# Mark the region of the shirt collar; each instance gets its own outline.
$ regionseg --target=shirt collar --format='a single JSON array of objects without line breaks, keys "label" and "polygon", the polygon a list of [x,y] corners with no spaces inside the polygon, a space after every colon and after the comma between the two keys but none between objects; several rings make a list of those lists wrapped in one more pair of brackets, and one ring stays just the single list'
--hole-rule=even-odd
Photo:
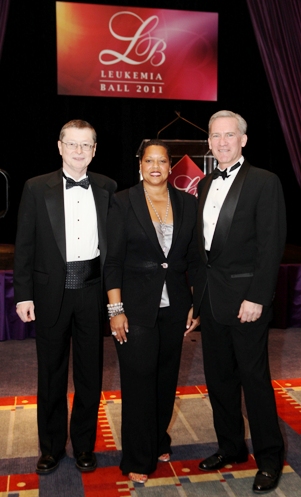
[{"label": "shirt collar", "polygon": [[[81,177],[78,179],[76,179],[73,177],[63,168],[62,170],[66,177],[68,177],[77,182],[82,180],[83,179],[87,177],[87,173],[86,173]],[[64,181],[66,181],[64,177],[63,176]]]},{"label": "shirt collar", "polygon": [[[236,162],[238,162],[240,163],[240,167],[237,167],[235,170],[231,171],[230,171],[232,166],[236,164],[238,163],[233,164],[227,168],[226,169],[228,176],[229,176],[235,173],[236,175],[237,173],[240,169],[240,168],[244,161],[244,156],[241,156],[239,160]],[[219,167],[219,163],[217,167],[217,168],[221,170]]]}]

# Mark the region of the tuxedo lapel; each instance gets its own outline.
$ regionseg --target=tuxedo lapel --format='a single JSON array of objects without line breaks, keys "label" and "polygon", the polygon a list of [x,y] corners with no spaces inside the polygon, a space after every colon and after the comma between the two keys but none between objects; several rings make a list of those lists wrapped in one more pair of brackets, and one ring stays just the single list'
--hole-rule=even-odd
[{"label": "tuxedo lapel", "polygon": [[226,197],[221,209],[211,245],[210,254],[210,261],[216,258],[222,250],[226,242],[231,226],[236,207],[241,193],[241,190],[250,167],[250,165],[245,161],[241,167]]},{"label": "tuxedo lapel", "polygon": [[106,221],[108,209],[109,199],[109,193],[97,182],[92,174],[88,173],[90,180],[96,208],[97,216],[98,231],[99,247],[101,260],[103,265],[106,255],[106,241],[107,237],[106,232]]},{"label": "tuxedo lapel", "polygon": [[145,197],[143,189],[143,184],[142,182],[137,185],[129,190],[129,196],[132,207],[139,222],[157,251],[159,252],[162,257],[163,252],[158,240],[157,234],[150,216]]},{"label": "tuxedo lapel", "polygon": [[211,175],[202,180],[205,184],[199,196],[199,200],[198,217],[199,221],[197,224],[198,244],[200,253],[202,258],[205,263],[207,263],[207,257],[205,249],[205,241],[203,231],[203,212],[205,203],[208,193],[210,187],[213,179]]},{"label": "tuxedo lapel", "polygon": [[63,182],[62,171],[61,169],[55,172],[54,172],[51,178],[47,184],[48,188],[45,193],[45,200],[48,213],[53,232],[53,234],[63,259],[66,263],[66,245],[65,224],[64,207],[63,186]]},{"label": "tuxedo lapel", "polygon": [[182,222],[183,214],[183,199],[176,189],[169,187],[170,199],[171,203],[173,212],[173,229],[172,244],[168,255],[170,254],[174,246],[180,230]]}]

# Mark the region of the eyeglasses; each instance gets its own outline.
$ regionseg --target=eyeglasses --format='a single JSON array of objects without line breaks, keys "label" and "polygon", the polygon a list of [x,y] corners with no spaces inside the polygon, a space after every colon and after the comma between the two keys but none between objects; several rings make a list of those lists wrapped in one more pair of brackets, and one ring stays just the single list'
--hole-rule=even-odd
[{"label": "eyeglasses", "polygon": [[68,149],[73,150],[77,150],[78,146],[79,147],[83,150],[81,151],[91,151],[94,146],[94,144],[92,145],[88,143],[85,143],[79,144],[75,142],[63,142],[62,140],[62,143],[64,143]]}]

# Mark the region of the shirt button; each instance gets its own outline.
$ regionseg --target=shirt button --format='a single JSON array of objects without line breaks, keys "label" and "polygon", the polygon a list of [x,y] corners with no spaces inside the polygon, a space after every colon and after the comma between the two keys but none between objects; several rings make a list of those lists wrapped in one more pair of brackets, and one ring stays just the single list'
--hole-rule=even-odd
[{"label": "shirt button", "polygon": [[168,268],[168,264],[166,263],[162,263],[161,265],[164,269]]}]

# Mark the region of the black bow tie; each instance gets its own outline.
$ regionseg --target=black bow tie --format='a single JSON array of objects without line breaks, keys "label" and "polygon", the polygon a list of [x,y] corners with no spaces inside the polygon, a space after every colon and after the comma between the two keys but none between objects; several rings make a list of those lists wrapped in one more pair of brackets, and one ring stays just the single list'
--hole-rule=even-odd
[{"label": "black bow tie", "polygon": [[[224,180],[230,176],[227,173],[227,168],[223,170],[218,169],[216,168],[213,172],[213,180],[219,178],[217,177],[222,177],[223,179]],[[229,172],[230,172],[234,170],[240,166],[240,162],[238,162],[230,168]]]},{"label": "black bow tie", "polygon": [[63,174],[63,175],[66,180],[66,189],[69,189],[75,186],[79,186],[85,189],[88,189],[89,187],[90,181],[88,176],[87,176],[83,179],[81,181],[77,182],[71,178],[70,177],[66,177],[64,173]]}]

